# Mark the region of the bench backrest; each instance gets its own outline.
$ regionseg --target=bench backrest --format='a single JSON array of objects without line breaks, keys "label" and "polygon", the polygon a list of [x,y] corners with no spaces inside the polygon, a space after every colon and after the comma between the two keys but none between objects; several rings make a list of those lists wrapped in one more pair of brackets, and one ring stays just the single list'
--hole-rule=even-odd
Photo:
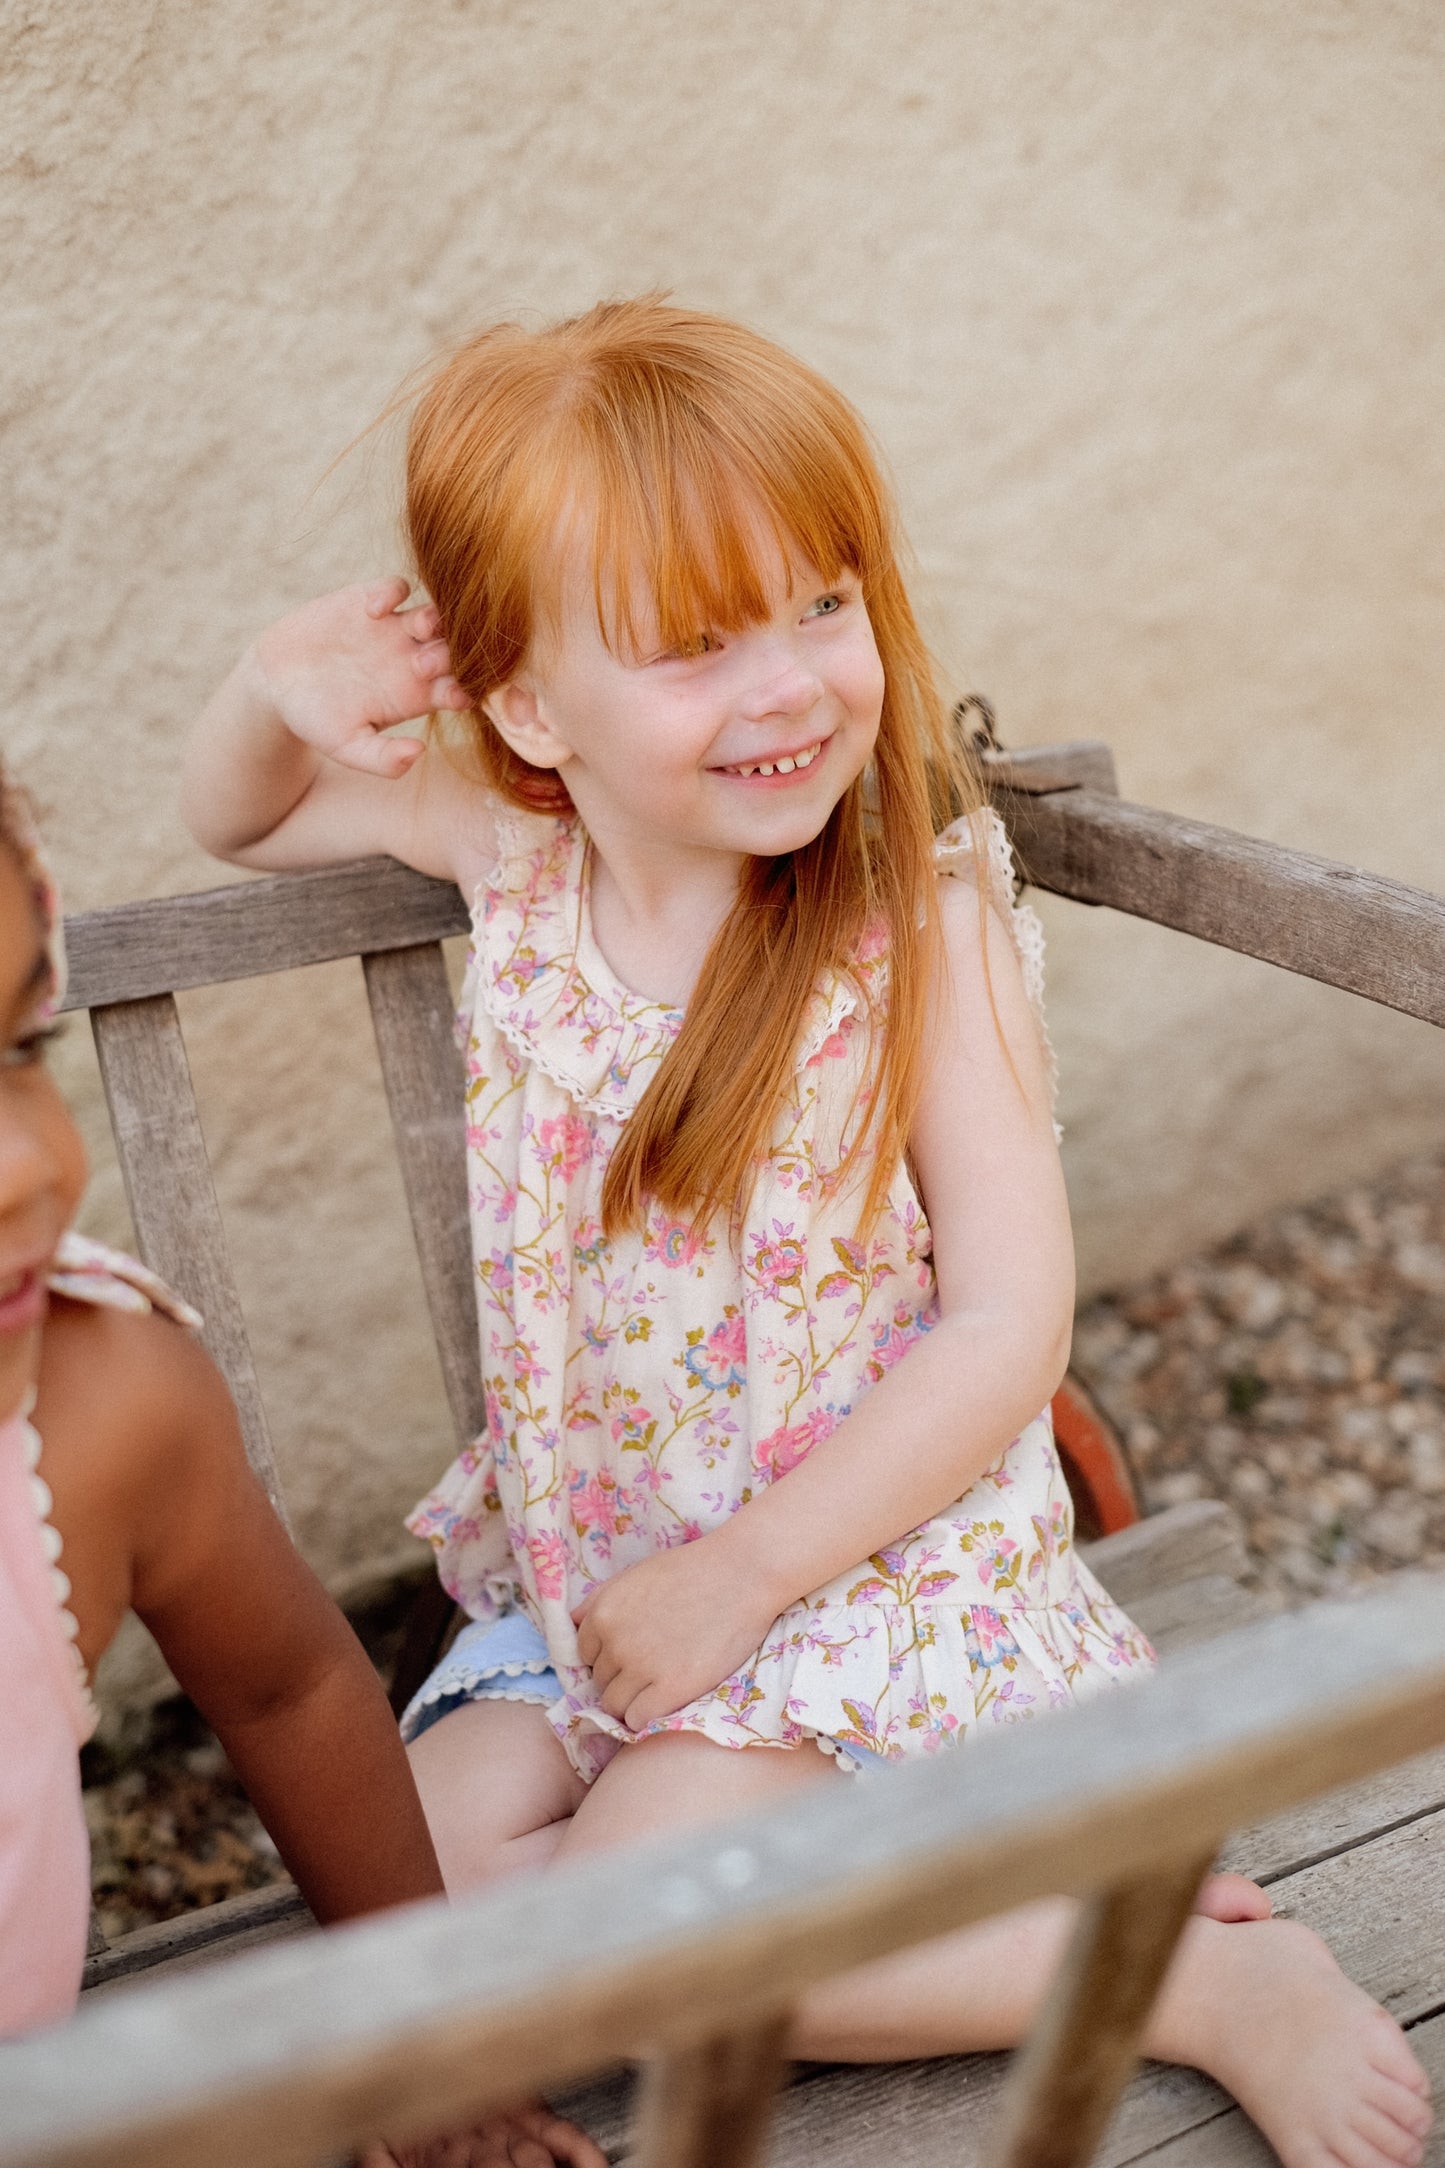
[{"label": "bench backrest", "polygon": [[[1326,1627],[1299,1621],[1239,1662],[1242,1681],[1267,1670],[1275,1700],[1217,1694],[1218,1669],[1156,1687],[1176,1713],[1139,1732],[1129,1711],[1087,1720],[1118,1732],[1116,1765],[1007,1742],[1024,1773],[1014,1828],[987,1842],[993,1793],[909,1771],[917,1795],[906,1816],[844,1818],[821,1880],[801,1873],[799,1845],[818,1853],[812,1814],[774,1817],[756,1846],[691,1840],[674,1876],[682,1939],[652,1890],[639,1941],[607,1900],[602,1931],[578,1952],[570,1903],[601,1904],[606,1878],[571,1898],[563,1885],[489,1901],[496,1917],[466,1927],[478,1947],[541,1952],[542,1969],[514,2008],[459,1957],[457,1920],[438,1912],[368,1930],[382,1956],[354,1937],[272,1956],[278,2007],[302,1990],[339,2015],[327,2038],[265,2025],[224,1980],[157,1989],[150,2035],[99,2012],[86,2020],[92,2091],[62,2113],[64,2045],[39,2043],[6,2073],[32,2071],[33,2091],[0,2112],[0,2162],[288,2161],[396,2118],[484,2108],[493,2069],[504,2092],[594,2068],[647,2037],[668,2047],[652,2087],[643,2155],[652,2166],[758,2159],[787,2003],[810,1978],[1051,1888],[1094,1891],[1094,1900],[1021,2078],[1004,2156],[1020,2164],[1082,2160],[1128,2073],[1147,2009],[1200,1877],[1220,1838],[1234,1824],[1445,1738],[1445,1622],[1439,1597],[1417,1592],[1382,1605],[1414,1608],[1420,1661],[1382,1688],[1355,1610],[1347,1660]],[[459,1442],[483,1427],[464,1171],[462,1072],[441,943],[468,923],[456,889],[379,860],[84,914],[68,921],[71,1008],[89,1008],[125,1184],[141,1253],[206,1315],[206,1337],[236,1396],[250,1457],[284,1519],[286,1512],[210,1172],[174,997],[185,989],[355,955],[361,960],[430,1313]],[[1029,879],[1042,889],[1142,916],[1445,1025],[1445,900],[1382,878],[1118,800],[1108,748],[1087,742],[988,757],[993,790]],[[715,1903],[720,1859],[737,1878],[734,1900]],[[783,1879],[764,1905],[769,1859]],[[143,2073],[154,2112],[140,2113]]]}]

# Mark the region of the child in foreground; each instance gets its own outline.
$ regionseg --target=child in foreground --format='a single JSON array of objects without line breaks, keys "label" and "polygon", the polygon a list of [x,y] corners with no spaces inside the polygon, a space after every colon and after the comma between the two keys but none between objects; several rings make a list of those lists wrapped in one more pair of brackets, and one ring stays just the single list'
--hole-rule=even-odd
[{"label": "child in foreground", "polygon": [[[201,842],[242,865],[285,870],[384,852],[461,886],[476,927],[464,993],[469,1173],[488,1428],[411,1517],[471,1621],[406,1715],[414,1769],[450,1889],[773,1801],[1113,1686],[1148,1667],[1149,1647],[1079,1560],[1046,1410],[1068,1357],[1073,1257],[1053,1125],[1037,922],[1016,907],[1006,838],[957,755],[898,569],[893,513],[859,420],[841,396],[772,344],[723,321],[651,301],[609,305],[540,333],[499,326],[446,357],[421,392],[408,439],[407,528],[427,603],[398,579],[322,597],[266,631],[208,706],[188,756],[187,813]],[[1397,2026],[1251,1884],[1223,1876],[1207,1886],[1151,2022],[1147,2052],[1207,2069],[1235,2093],[1291,2168],[1418,2162],[1430,2121],[1424,2076]],[[1041,1905],[835,1980],[804,1999],[792,2048],[807,2059],[893,2059],[1012,2045],[1030,2025],[1071,1923],[1063,1902]],[[462,757],[389,727],[436,710],[464,717]]]},{"label": "child in foreground", "polygon": [[[178,1678],[212,1723],[318,1920],[335,1921],[442,1892],[436,1857],[384,1694],[356,1637],[292,1547],[246,1461],[230,1396],[190,1329],[200,1321],[136,1262],[66,1233],[86,1177],[82,1145],[43,1061],[63,973],[56,908],[23,800],[0,779],[0,1651],[0,2039],[65,2018],[79,1990],[89,1911],[89,1857],[76,1754],[96,1722],[87,1680],[129,1607],[149,1625]],[[372,2168],[399,2158],[425,2168],[540,2168],[555,2160],[604,2168],[592,2142],[537,2107],[430,2146],[373,2150]]]}]

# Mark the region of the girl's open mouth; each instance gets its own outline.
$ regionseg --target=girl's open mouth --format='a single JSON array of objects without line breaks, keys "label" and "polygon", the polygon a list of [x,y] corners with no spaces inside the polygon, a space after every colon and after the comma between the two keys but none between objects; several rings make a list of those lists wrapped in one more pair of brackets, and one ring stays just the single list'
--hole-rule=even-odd
[{"label": "girl's open mouth", "polygon": [[39,1325],[43,1320],[47,1306],[47,1289],[44,1274],[40,1269],[32,1267],[0,1277],[0,1334],[18,1333]]},{"label": "girl's open mouth", "polygon": [[791,755],[776,756],[772,759],[723,767],[715,772],[742,779],[767,778],[782,778],[807,769],[821,754],[826,741],[819,740]]}]

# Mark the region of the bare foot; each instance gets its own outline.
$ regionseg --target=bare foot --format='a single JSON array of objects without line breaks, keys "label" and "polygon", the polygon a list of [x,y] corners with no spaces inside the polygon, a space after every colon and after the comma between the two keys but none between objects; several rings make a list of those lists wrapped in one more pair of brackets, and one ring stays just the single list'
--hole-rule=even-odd
[{"label": "bare foot", "polygon": [[1342,1973],[1322,1941],[1299,1923],[1276,1920],[1231,1925],[1226,1933],[1215,1920],[1198,1920],[1187,1931],[1197,1956],[1175,2007],[1168,1988],[1159,2014],[1166,2032],[1179,2017],[1185,2021],[1178,2059],[1196,2063],[1232,2092],[1275,2149],[1285,2168],[1416,2168],[1432,2121],[1428,2080],[1395,2020]]},{"label": "bare foot", "polygon": [[606,2156],[583,2131],[553,2114],[540,2100],[491,2117],[467,2131],[452,2132],[415,2145],[376,2143],[361,2154],[359,2168],[607,2168]]},{"label": "bare foot", "polygon": [[1271,1900],[1264,1889],[1244,1876],[1233,1873],[1217,1873],[1209,1876],[1196,1897],[1193,1909],[1196,1914],[1224,1923],[1266,1920],[1272,1916]]}]

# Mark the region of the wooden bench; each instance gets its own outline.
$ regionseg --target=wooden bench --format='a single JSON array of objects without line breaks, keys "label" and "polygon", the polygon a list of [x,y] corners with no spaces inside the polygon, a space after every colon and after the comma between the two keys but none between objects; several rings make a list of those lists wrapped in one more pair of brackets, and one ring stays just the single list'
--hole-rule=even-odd
[{"label": "wooden bench", "polygon": [[[208,1342],[228,1377],[242,1414],[247,1448],[275,1504],[286,1515],[214,1192],[173,995],[189,988],[351,955],[362,961],[423,1278],[458,1439],[482,1427],[462,1152],[461,1064],[451,1037],[451,1001],[440,941],[466,928],[458,891],[379,860],[305,876],[266,878],[184,898],[128,905],[71,919],[69,1007],[89,1007],[138,1242],[148,1260],[203,1310]],[[1345,867],[1119,801],[1108,749],[1095,743],[989,756],[996,798],[1032,880],[1039,886],[1090,903],[1104,902],[1445,1024],[1445,901]],[[139,2098],[126,2087],[128,2016],[153,2003],[134,1978],[164,1967],[169,1974],[308,1924],[296,1892],[266,1890],[93,1949],[87,1975],[96,2006],[83,2022],[84,2066],[120,2089],[70,2097],[61,2078],[71,2036],[6,2053],[0,2161],[228,2159],[211,2140],[193,2152],[164,2151],[166,2118],[193,2114],[197,2085],[220,2103],[228,2088],[198,2015],[194,2059],[151,2094],[158,2119],[151,2137],[95,2137],[108,2118],[118,2134]],[[1375,1779],[1343,1801],[1303,1809],[1236,1842],[1236,1860],[1275,1883],[1281,1905],[1325,1926],[1355,1973],[1410,2020],[1445,2076],[1445,2039],[1425,2020],[1445,2000],[1445,1907],[1411,1907],[1406,1929],[1372,1942],[1370,1920],[1393,1920],[1398,1893],[1445,1844],[1445,1757]],[[1297,1715],[1311,1741],[1300,1783],[1284,1784],[1247,1721],[1199,1774],[1192,1741],[1179,1748],[1191,1782],[1209,1792],[1215,1766],[1234,1769],[1228,1808],[1182,1817],[1173,1807],[1143,1849],[1126,1857],[1146,1875],[1132,1894],[1101,1897],[1093,1914],[1100,1952],[1138,1943],[1141,1959],[1113,1974],[1148,1981],[1156,1976],[1178,1923],[1178,1893],[1240,1814],[1249,1820],[1445,1736],[1440,1679],[1426,1664],[1403,1703],[1399,1731],[1368,1746],[1313,1696],[1322,1673],[1299,1679]],[[998,2094],[996,2059],[813,2075],[786,2094],[771,2157],[781,2162],[874,2157],[881,2136],[898,2164],[979,2158],[980,2113]],[[1167,1651],[1234,1626],[1249,1609],[1241,1590],[1243,1556],[1230,1516],[1220,1506],[1183,1507],[1104,1541],[1093,1554],[1097,1570]],[[570,1971],[560,1960],[545,2033],[565,2032],[587,2052],[547,2064],[549,2049],[511,2044],[498,2067],[515,2090],[523,2066],[549,2081],[579,2074],[647,2039],[704,2041],[733,2010],[751,2008],[756,1992],[722,1966],[734,2004],[700,1988],[672,2029],[576,2032],[563,1982],[585,2001],[617,1954],[593,1938]],[[1160,2147],[1178,2161],[1248,2160],[1241,2118],[1202,2079],[1154,2072],[1136,2083],[1106,2155],[1119,2162]],[[1054,1852],[1039,1866],[1039,1839],[1021,1840],[1036,1889],[1067,1886],[1108,1892],[1127,1855],[1106,1850],[1097,1871],[1083,1863],[1096,1856],[1081,1807],[1059,1819],[1059,1802],[1076,1798],[1062,1733],[1048,1726],[1049,1753],[1011,1739],[989,1743],[1022,1756],[1033,1813],[1054,1830]],[[992,1906],[952,1911],[949,1877],[972,1857],[973,1839],[959,1832],[993,1830],[987,1800],[961,1772],[936,1790],[957,1809],[951,1868],[913,1846],[913,1809],[892,1789],[895,1772],[874,1787],[849,1788],[895,1800],[893,1841],[901,1877],[916,1870],[909,1933],[934,1932]],[[279,2151],[280,2138],[246,2138],[248,2161],[310,2158],[366,2127],[320,2042],[304,2083],[277,2039],[274,2084],[261,2077],[269,2049],[251,2065],[245,2090],[257,2102],[314,2098],[328,2134]],[[490,2079],[477,2074],[509,2032],[475,1980],[435,1974],[424,2033],[472,2042],[469,2105],[479,2105]],[[732,2048],[684,2046],[664,2070],[652,2112],[668,2130],[678,2084],[688,2097],[727,2104]],[[343,1938],[308,1938],[263,1960],[287,1980],[330,1979],[350,1993],[362,1976],[344,1955],[363,1946],[350,1930]],[[741,2066],[749,2097],[758,2090],[757,2063],[784,1975],[787,1934],[776,1944],[742,1901],[767,2024],[750,2034]],[[396,1940],[396,1965],[438,1965],[452,1929],[425,1916],[364,1931]],[[529,1893],[492,1900],[496,1920],[476,1921],[493,1949],[526,1917],[561,1917],[551,1878]],[[1333,1647],[1330,1633],[1274,1626],[1268,1655],[1234,1657],[1245,1680],[1256,1663],[1290,1667]],[[187,2037],[189,1995],[197,2012],[220,2010],[231,1989],[217,1976],[158,1989],[167,2004],[161,2022]],[[411,2084],[431,2063],[401,2054],[386,2112],[412,2115],[427,2100],[437,2113],[452,2095]],[[656,2137],[649,2158],[681,2162],[752,2158],[741,2138],[691,2150],[677,2136]],[[624,2092],[617,2083],[580,2104],[613,2151],[624,2142]],[[1130,1782],[1142,1800],[1156,1779],[1172,1801],[1182,1778],[1140,1764],[1100,1811],[1127,1819]],[[434,1647],[442,1614],[433,1600],[416,1627],[399,1688],[404,1694]],[[851,1836],[844,1824],[840,1878],[810,1930],[816,1942],[833,1914],[850,1917]],[[732,1848],[695,1841],[678,1874],[709,1888],[707,1862]],[[1076,2150],[1025,2150],[1018,2159],[1083,2159],[1071,2109],[1062,2121]],[[712,1978],[708,1925],[688,1960],[700,1982]],[[1126,2070],[1141,2011],[1114,2027]],[[1137,1743],[1129,1712],[1100,1719],[1119,1727],[1126,1760]],[[1329,1674],[1347,1701],[1372,1672]],[[1208,1661],[1188,1691],[1211,1707]],[[873,1915],[868,1948],[886,1947],[887,1922]],[[33,2069],[32,2107],[10,2112]],[[367,2036],[363,1994],[352,2042]],[[400,2010],[395,2038],[416,2041]]]}]

